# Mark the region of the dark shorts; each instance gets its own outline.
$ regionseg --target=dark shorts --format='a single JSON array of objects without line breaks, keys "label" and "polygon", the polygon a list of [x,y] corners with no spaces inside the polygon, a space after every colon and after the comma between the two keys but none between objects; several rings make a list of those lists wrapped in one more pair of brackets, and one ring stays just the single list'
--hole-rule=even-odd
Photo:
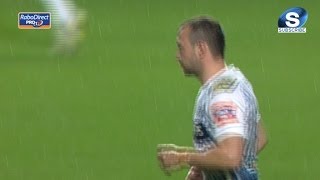
[{"label": "dark shorts", "polygon": [[233,172],[217,171],[213,172],[213,173],[209,171],[208,173],[208,171],[204,174],[205,176],[205,180],[243,180],[258,180],[258,173],[256,169],[251,169],[245,168],[243,167]]}]

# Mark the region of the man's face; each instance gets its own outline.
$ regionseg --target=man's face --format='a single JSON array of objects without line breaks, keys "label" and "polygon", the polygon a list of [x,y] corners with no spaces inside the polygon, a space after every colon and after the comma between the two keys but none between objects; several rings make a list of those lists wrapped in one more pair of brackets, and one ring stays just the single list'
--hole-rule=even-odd
[{"label": "man's face", "polygon": [[193,75],[197,73],[199,64],[196,57],[194,49],[190,42],[189,38],[189,34],[190,32],[189,28],[183,28],[177,38],[177,43],[178,49],[176,55],[176,57],[181,66],[183,70],[185,75]]}]

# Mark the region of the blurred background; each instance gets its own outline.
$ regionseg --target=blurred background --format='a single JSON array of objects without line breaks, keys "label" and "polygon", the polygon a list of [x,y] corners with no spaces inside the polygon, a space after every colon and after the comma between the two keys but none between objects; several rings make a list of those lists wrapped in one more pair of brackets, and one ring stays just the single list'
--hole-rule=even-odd
[{"label": "blurred background", "polygon": [[[161,143],[172,143],[192,146],[192,115],[195,98],[200,85],[195,78],[185,78],[175,59],[175,42],[177,28],[182,21],[193,16],[204,14],[211,15],[221,22],[226,35],[226,60],[241,69],[252,83],[260,104],[260,108],[269,139],[269,144],[259,157],[260,179],[319,179],[318,167],[320,159],[319,149],[320,142],[317,138],[320,122],[319,110],[320,90],[320,63],[318,54],[320,35],[319,13],[320,3],[316,1],[293,0],[289,1],[255,1],[187,0],[165,1],[141,0],[137,1],[123,0],[76,0],[76,4],[87,11],[87,23],[84,28],[86,37],[75,55],[53,55],[48,52],[54,40],[53,30],[20,30],[17,26],[17,12],[47,11],[39,0],[1,0],[0,15],[1,19],[0,32],[0,179],[9,180],[130,180],[153,179],[157,180],[176,179],[184,179],[187,169],[167,177],[161,172],[156,159],[156,144]],[[306,9],[310,17],[305,25],[307,34],[277,34],[278,17],[287,9],[296,6],[300,6]]]}]

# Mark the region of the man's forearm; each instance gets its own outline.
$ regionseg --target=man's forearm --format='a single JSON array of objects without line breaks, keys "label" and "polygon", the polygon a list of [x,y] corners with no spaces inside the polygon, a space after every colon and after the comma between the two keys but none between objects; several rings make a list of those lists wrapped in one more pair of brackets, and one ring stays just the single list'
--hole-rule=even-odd
[{"label": "man's forearm", "polygon": [[194,166],[198,167],[202,169],[232,169],[240,166],[241,165],[242,157],[242,150],[243,146],[241,138],[231,138],[226,140],[225,141],[225,142],[219,146],[213,149],[203,153],[180,153],[180,158],[181,164],[187,164],[190,166]]},{"label": "man's forearm", "polygon": [[195,148],[191,147],[183,146],[178,146],[174,144],[160,144],[157,146],[158,152],[167,151],[185,152],[196,152]]},{"label": "man's forearm", "polygon": [[218,149],[217,149],[204,153],[182,153],[180,154],[182,161],[181,159],[181,164],[185,164],[186,165],[199,167],[201,169],[231,169],[235,168],[239,166],[241,162],[241,159],[237,157],[233,157],[226,152],[224,152]]}]

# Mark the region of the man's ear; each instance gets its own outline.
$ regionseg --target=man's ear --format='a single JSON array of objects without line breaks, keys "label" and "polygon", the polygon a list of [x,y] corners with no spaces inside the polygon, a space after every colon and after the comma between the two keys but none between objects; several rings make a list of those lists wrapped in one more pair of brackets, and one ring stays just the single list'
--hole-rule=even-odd
[{"label": "man's ear", "polygon": [[199,59],[203,59],[205,56],[208,50],[208,47],[206,42],[202,41],[198,41],[195,46],[195,50],[196,54],[197,55]]}]

